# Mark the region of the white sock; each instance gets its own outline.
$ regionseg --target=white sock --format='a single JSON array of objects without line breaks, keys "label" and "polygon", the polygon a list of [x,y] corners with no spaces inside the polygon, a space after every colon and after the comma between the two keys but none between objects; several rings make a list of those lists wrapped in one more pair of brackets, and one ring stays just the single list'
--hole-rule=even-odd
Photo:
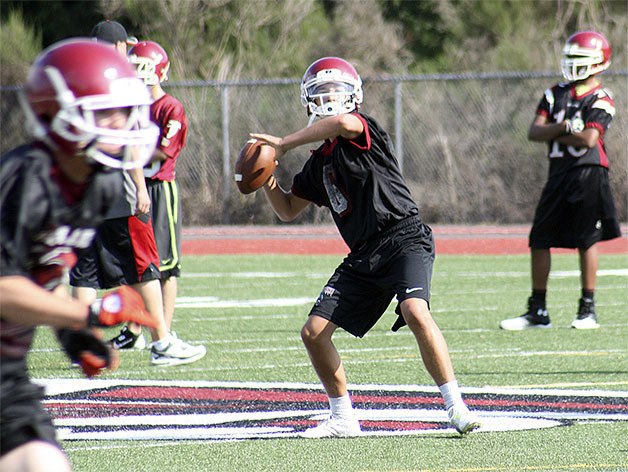
[{"label": "white sock", "polygon": [[154,342],[153,344],[157,350],[161,351],[165,349],[170,344],[171,340],[172,339],[170,334],[168,334],[163,338]]},{"label": "white sock", "polygon": [[453,381],[447,383],[439,386],[440,392],[445,402],[447,410],[448,409],[455,405],[460,406],[465,406],[461,394],[457,381],[453,379]]},{"label": "white sock", "polygon": [[352,403],[348,393],[343,396],[335,398],[330,397],[328,398],[331,412],[332,416],[344,418],[352,418],[354,413],[353,412]]}]

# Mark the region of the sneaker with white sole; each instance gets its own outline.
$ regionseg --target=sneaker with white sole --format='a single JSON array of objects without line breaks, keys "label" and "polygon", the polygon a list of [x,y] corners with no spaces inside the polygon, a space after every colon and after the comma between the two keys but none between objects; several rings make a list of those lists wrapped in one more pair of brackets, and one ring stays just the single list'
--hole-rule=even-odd
[{"label": "sneaker with white sole", "polygon": [[597,321],[597,317],[596,317],[594,301],[590,299],[581,298],[579,301],[579,307],[577,315],[575,320],[571,323],[571,327],[577,329],[596,329],[600,327]]},{"label": "sneaker with white sole", "polygon": [[505,330],[516,331],[538,328],[552,328],[548,312],[544,306],[537,303],[532,298],[528,298],[528,311],[519,317],[502,320],[500,323],[500,328]]},{"label": "sneaker with white sole", "polygon": [[171,366],[192,363],[203,358],[206,354],[206,348],[201,345],[191,345],[178,338],[171,336],[170,342],[165,349],[161,350],[157,349],[154,342],[151,347],[150,363],[153,365],[166,366]]},{"label": "sneaker with white sole", "polygon": [[124,349],[133,349],[142,350],[146,348],[146,341],[143,334],[144,333],[136,334],[131,331],[128,326],[125,326],[117,336],[108,341],[113,349],[121,350]]},{"label": "sneaker with white sole", "polygon": [[467,406],[453,406],[448,409],[448,417],[450,422],[461,435],[469,434],[468,433],[481,427],[481,423],[475,414],[468,410]]},{"label": "sneaker with white sole", "polygon": [[305,438],[319,438],[342,437],[353,437],[361,434],[361,428],[358,420],[354,418],[350,419],[342,418],[331,415],[328,418],[322,421],[316,426],[299,433],[299,436]]}]

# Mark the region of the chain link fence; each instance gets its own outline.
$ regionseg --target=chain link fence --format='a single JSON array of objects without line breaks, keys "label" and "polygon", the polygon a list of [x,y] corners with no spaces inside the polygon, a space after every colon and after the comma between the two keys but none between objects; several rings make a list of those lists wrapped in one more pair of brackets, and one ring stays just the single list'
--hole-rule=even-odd
[{"label": "chain link fence", "polygon": [[[553,73],[498,73],[482,74],[386,77],[365,79],[362,111],[375,117],[389,132],[397,150],[406,179],[426,221],[431,224],[513,224],[530,222],[547,174],[546,145],[527,141],[527,131],[544,90],[560,79]],[[190,123],[187,145],[178,161],[177,174],[185,226],[198,226],[225,224],[273,224],[278,222],[261,192],[245,196],[238,193],[233,176],[233,164],[250,131],[282,136],[299,129],[307,123],[306,111],[300,104],[298,79],[230,82],[183,82],[168,84],[165,88],[185,105]],[[628,221],[628,71],[604,73],[604,85],[614,93],[617,113],[605,140],[611,163],[611,180],[620,221]],[[1,92],[0,144],[3,153],[25,140],[24,120],[17,99],[18,88],[2,87]],[[277,172],[278,181],[285,189],[291,186],[292,178],[305,161],[314,145],[293,149],[285,155]],[[301,224],[332,224],[328,211],[312,206],[294,223]]]}]

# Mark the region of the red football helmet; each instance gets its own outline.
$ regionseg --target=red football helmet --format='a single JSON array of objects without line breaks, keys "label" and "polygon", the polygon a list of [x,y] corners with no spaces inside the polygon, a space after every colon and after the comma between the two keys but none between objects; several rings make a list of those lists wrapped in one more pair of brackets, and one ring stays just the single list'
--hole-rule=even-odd
[{"label": "red football helmet", "polygon": [[586,79],[605,70],[610,66],[611,48],[609,43],[605,37],[601,34],[593,31],[584,31],[573,34],[567,41],[563,49],[562,54],[561,67],[563,75],[569,81],[577,81]]},{"label": "red football helmet", "polygon": [[[57,43],[44,50],[36,59],[29,72],[21,100],[26,115],[28,128],[34,137],[69,155],[85,155],[90,162],[97,162],[107,167],[128,169],[142,167],[152,155],[159,133],[158,127],[150,121],[149,108],[152,100],[145,85],[138,79],[132,66],[110,45],[86,39],[73,39]],[[120,130],[97,126],[97,115],[100,110],[124,108],[130,110],[125,125]],[[110,155],[99,149],[99,145],[121,147],[120,155]]]},{"label": "red football helmet", "polygon": [[152,41],[141,41],[130,49],[128,56],[129,61],[137,67],[137,75],[143,80],[146,85],[155,85],[167,80],[167,75],[170,65],[168,56],[164,49],[157,43]]},{"label": "red football helmet", "polygon": [[346,60],[336,57],[324,57],[311,64],[306,71],[301,82],[301,101],[308,111],[308,115],[311,115],[310,125],[317,116],[333,116],[354,111],[362,104],[363,95],[361,79],[354,67]]}]

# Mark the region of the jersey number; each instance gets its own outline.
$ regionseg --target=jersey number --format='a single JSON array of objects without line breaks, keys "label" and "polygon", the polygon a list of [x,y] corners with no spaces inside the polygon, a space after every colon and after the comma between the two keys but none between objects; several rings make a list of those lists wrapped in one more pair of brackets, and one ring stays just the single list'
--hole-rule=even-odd
[{"label": "jersey number", "polygon": [[[584,147],[578,148],[571,146],[566,146],[562,145],[556,141],[552,141],[552,144],[548,158],[561,158],[565,157],[565,152],[562,150],[566,147],[569,155],[577,158],[582,156],[587,153],[588,148]],[[565,110],[560,110],[558,113],[554,114],[555,123],[559,123],[563,121],[565,117]]]}]

